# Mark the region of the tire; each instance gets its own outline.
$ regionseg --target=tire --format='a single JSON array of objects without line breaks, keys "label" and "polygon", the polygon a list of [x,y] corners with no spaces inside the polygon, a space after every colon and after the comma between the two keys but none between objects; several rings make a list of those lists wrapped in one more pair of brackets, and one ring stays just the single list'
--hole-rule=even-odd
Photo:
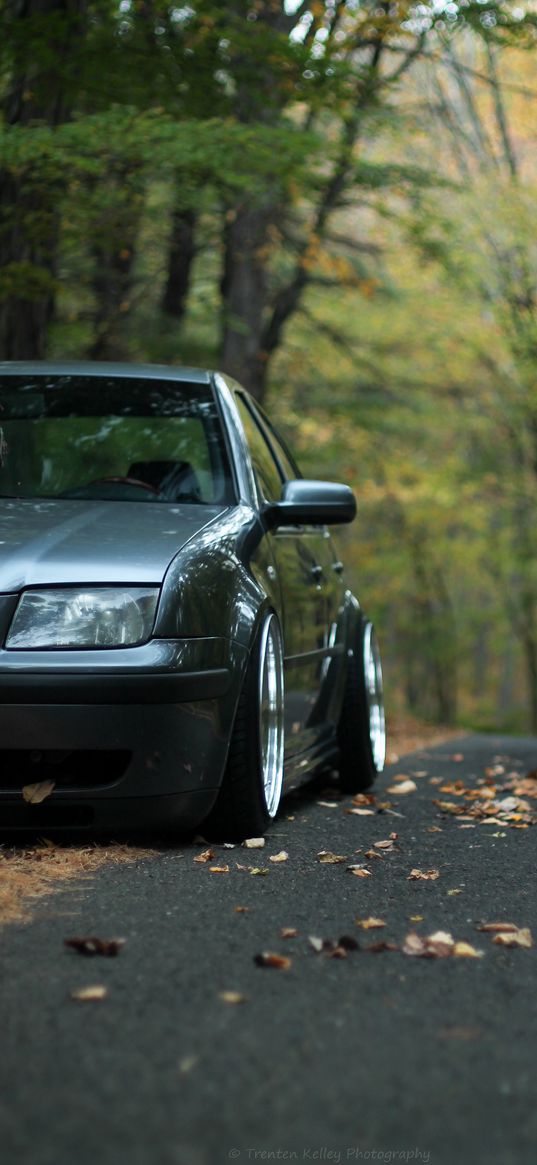
[{"label": "tire", "polygon": [[348,669],[342,709],[338,727],[339,759],[339,786],[346,792],[355,793],[368,789],[384,767],[386,744],[382,673],[377,637],[372,623],[363,619],[357,631],[355,644],[348,660]]},{"label": "tire", "polygon": [[282,634],[277,616],[269,611],[259,628],[251,653],[237,707],[225,774],[216,803],[204,826],[204,832],[211,837],[229,841],[241,841],[248,837],[262,836],[277,812],[282,793],[284,741],[284,667]]}]

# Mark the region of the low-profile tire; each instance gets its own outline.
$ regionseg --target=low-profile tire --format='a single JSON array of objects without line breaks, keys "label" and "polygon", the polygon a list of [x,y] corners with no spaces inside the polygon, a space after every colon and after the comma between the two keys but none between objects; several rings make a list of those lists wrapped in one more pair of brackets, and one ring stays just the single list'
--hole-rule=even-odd
[{"label": "low-profile tire", "polygon": [[237,707],[225,774],[216,803],[203,828],[207,836],[220,840],[241,841],[248,837],[262,836],[277,812],[281,797],[283,774],[284,740],[284,663],[282,634],[277,616],[270,611],[265,616],[257,633],[250,657]]},{"label": "low-profile tire", "polygon": [[376,634],[372,623],[363,619],[358,628],[355,642],[347,662],[347,676],[342,709],[338,727],[339,759],[339,786],[346,792],[355,793],[368,789],[383,769],[385,760],[386,741],[381,660]]}]

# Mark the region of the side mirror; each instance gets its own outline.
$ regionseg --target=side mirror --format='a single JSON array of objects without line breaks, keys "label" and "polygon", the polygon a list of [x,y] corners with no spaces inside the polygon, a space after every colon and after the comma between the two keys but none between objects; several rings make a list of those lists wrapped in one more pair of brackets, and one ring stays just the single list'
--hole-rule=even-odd
[{"label": "side mirror", "polygon": [[281,500],[266,507],[264,517],[271,528],[282,526],[309,525],[331,525],[351,522],[356,514],[356,501],[350,488],[343,484],[312,480],[297,479],[286,482],[283,487]]}]

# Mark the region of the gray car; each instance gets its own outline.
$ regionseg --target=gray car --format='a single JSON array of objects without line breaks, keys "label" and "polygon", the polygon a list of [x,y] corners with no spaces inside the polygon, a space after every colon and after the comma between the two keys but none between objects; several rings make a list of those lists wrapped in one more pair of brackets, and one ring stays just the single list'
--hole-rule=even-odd
[{"label": "gray car", "polygon": [[383,766],[385,746],[381,669],[375,631],[347,585],[327,527],[353,519],[356,501],[347,486],[303,479],[285,443],[246,392],[226,375],[188,368],[80,363],[38,363],[0,364],[0,826],[6,829],[176,827],[202,826],[208,834],[232,840],[262,834],[277,812],[284,787],[321,768],[336,767],[345,790],[367,789]]}]

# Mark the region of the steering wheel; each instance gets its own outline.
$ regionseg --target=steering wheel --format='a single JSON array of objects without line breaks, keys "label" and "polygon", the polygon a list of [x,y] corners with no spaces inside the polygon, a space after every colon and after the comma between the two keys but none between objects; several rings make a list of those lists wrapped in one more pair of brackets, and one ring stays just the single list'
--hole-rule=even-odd
[{"label": "steering wheel", "polygon": [[97,485],[105,483],[125,484],[143,489],[159,497],[161,491],[147,482],[127,476],[105,476],[92,480],[88,485]]}]

